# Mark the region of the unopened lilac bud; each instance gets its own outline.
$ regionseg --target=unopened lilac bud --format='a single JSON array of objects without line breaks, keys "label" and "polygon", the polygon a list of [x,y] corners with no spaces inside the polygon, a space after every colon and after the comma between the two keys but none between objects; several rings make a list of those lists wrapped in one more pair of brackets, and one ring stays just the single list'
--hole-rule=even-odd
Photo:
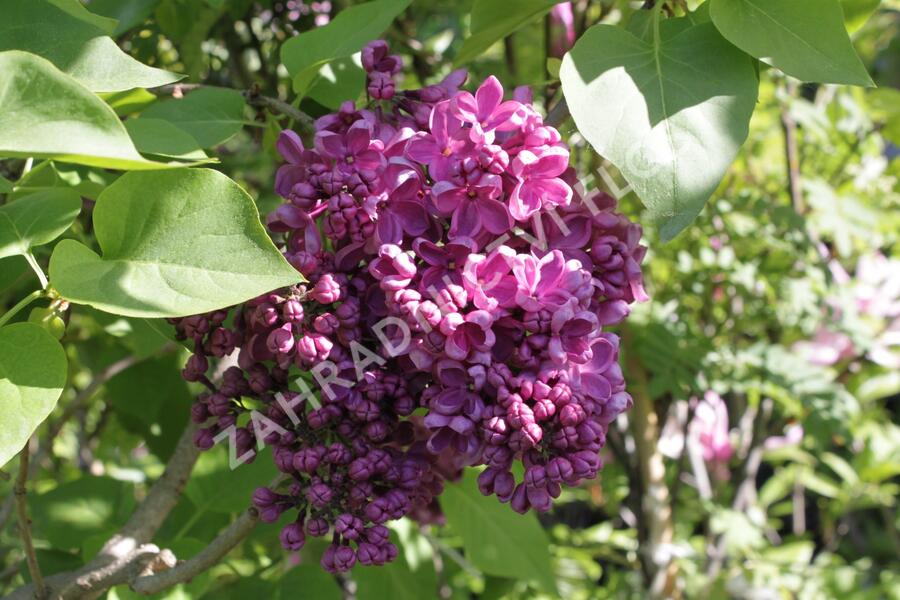
[{"label": "unopened lilac bud", "polygon": [[288,525],[283,528],[279,537],[283,548],[290,551],[299,551],[305,543],[305,535],[302,526],[298,523],[295,522]]},{"label": "unopened lilac bud", "polygon": [[266,340],[267,347],[269,351],[275,354],[287,354],[293,349],[295,341],[291,323],[286,323],[280,327],[271,331]]},{"label": "unopened lilac bud", "polygon": [[540,487],[536,488],[528,487],[526,490],[526,494],[529,504],[538,511],[543,512],[550,510],[552,503],[552,499],[546,488]]},{"label": "unopened lilac bud", "polygon": [[385,553],[385,563],[392,562],[397,557],[399,552],[396,546],[392,542],[388,542],[382,547]]},{"label": "unopened lilac bud", "polygon": [[383,525],[375,525],[368,528],[364,532],[364,536],[367,541],[377,546],[381,546],[388,542],[389,538],[389,529]]},{"label": "unopened lilac bud", "polygon": [[293,454],[292,465],[297,471],[307,473],[313,473],[318,469],[321,458],[321,454],[317,452],[312,448],[305,448]]},{"label": "unopened lilac bud", "polygon": [[507,471],[503,471],[498,474],[494,480],[494,493],[500,501],[504,503],[510,500],[514,491],[515,485],[515,479],[511,472]]},{"label": "unopened lilac bud", "polygon": [[519,483],[515,488],[510,501],[510,506],[518,513],[523,514],[527,512],[530,507],[527,495],[525,483]]},{"label": "unopened lilac bud", "polygon": [[274,504],[260,510],[259,514],[261,522],[272,523],[278,520],[286,508],[286,505],[278,504]]},{"label": "unopened lilac bud", "polygon": [[231,354],[235,347],[236,338],[233,332],[225,328],[219,327],[212,332],[209,341],[209,352],[214,356],[221,358]]},{"label": "unopened lilac bud", "polygon": [[252,499],[253,504],[259,508],[265,508],[274,504],[280,500],[281,496],[269,488],[265,487],[259,487],[253,492]]},{"label": "unopened lilac bud", "polygon": [[364,524],[361,519],[350,514],[344,513],[339,516],[335,521],[334,527],[336,532],[347,539],[354,540],[358,540],[363,531]]},{"label": "unopened lilac bud", "polygon": [[369,479],[374,474],[374,470],[369,460],[365,458],[359,458],[352,461],[349,467],[348,473],[351,479],[358,481],[364,481]]},{"label": "unopened lilac bud", "polygon": [[574,476],[579,479],[589,479],[595,477],[602,463],[598,454],[590,451],[580,451],[572,455],[570,459],[573,469]]},{"label": "unopened lilac bud", "polygon": [[570,481],[573,477],[574,474],[572,464],[566,459],[562,457],[556,457],[549,461],[546,468],[546,473],[549,480],[557,483]]},{"label": "unopened lilac bud", "polygon": [[336,572],[345,572],[351,569],[356,564],[356,552],[348,546],[341,546],[335,551],[333,561]]},{"label": "unopened lilac bud", "polygon": [[317,282],[309,294],[311,298],[322,304],[330,304],[339,301],[341,296],[341,289],[339,284],[331,274],[325,273]]},{"label": "unopened lilac bud", "polygon": [[324,508],[333,499],[333,492],[330,487],[323,483],[319,483],[310,487],[310,488],[307,492],[307,497],[312,504],[318,508]]},{"label": "unopened lilac bud", "polygon": [[560,414],[560,422],[565,426],[575,426],[582,422],[586,417],[584,409],[581,405],[576,402],[571,402],[562,407]]},{"label": "unopened lilac bud", "polygon": [[381,524],[387,521],[389,517],[386,502],[379,498],[368,505],[364,511],[366,518],[376,524]]},{"label": "unopened lilac bud", "polygon": [[208,410],[206,405],[200,402],[197,402],[192,405],[191,410],[191,418],[192,422],[197,423],[203,423],[209,418],[210,414]]},{"label": "unopened lilac bud", "polygon": [[195,445],[202,450],[208,450],[215,445],[214,436],[212,432],[208,429],[198,429],[193,436],[193,440]]},{"label": "unopened lilac bud", "polygon": [[182,373],[183,378],[187,381],[198,381],[202,379],[209,367],[208,362],[205,356],[201,354],[192,354],[187,363]]},{"label": "unopened lilac bud", "polygon": [[387,554],[379,547],[373,544],[367,542],[363,542],[358,545],[357,556],[361,565],[372,566],[383,564]]},{"label": "unopened lilac bud", "polygon": [[544,488],[548,482],[546,470],[543,466],[537,465],[533,465],[526,470],[524,480],[526,485],[531,488]]},{"label": "unopened lilac bud", "polygon": [[210,414],[220,417],[228,414],[231,412],[232,406],[231,400],[227,397],[220,393],[214,393],[207,399],[207,406]]},{"label": "unopened lilac bud", "polygon": [[535,418],[533,412],[530,407],[523,402],[514,402],[509,405],[507,412],[507,419],[510,425],[517,429],[523,428],[526,425],[535,423]]},{"label": "unopened lilac bud", "polygon": [[297,323],[302,321],[304,317],[304,310],[302,305],[298,300],[292,299],[288,299],[282,307],[282,316],[284,320],[290,323]]},{"label": "unopened lilac bud", "polygon": [[306,531],[310,536],[317,537],[321,537],[327,534],[329,530],[329,526],[326,520],[320,517],[307,519],[306,526]]}]

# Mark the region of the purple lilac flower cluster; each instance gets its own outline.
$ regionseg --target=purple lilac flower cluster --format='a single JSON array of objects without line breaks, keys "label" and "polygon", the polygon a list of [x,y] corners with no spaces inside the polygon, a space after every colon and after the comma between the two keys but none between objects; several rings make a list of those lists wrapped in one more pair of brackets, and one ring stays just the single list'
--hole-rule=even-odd
[{"label": "purple lilac flower cluster", "polygon": [[[579,197],[566,143],[532,106],[529,91],[519,88],[508,101],[498,80],[490,76],[474,94],[460,90],[466,71],[455,71],[436,86],[398,91],[394,79],[403,64],[378,40],[362,51],[370,103],[363,109],[350,102],[318,120],[311,146],[290,130],[282,133],[277,146],[286,162],[277,173],[275,189],[287,201],[268,217],[269,230],[283,236],[285,256],[308,282],[261,297],[230,310],[177,320],[178,335],[193,341],[196,349],[183,375],[210,388],[194,407],[198,445],[208,449],[220,433],[234,427],[238,453],[250,451],[261,434],[288,482],[277,490],[262,488],[253,495],[264,521],[273,521],[290,509],[298,517],[281,532],[284,547],[298,550],[307,535],[334,537],[321,562],[328,571],[344,571],[356,564],[384,564],[397,555],[383,524],[392,518],[433,516],[443,482],[464,465],[483,465],[479,488],[520,512],[549,509],[562,488],[596,476],[608,426],[631,403],[617,359],[619,338],[603,329],[626,318],[631,302],[643,301],[641,228],[619,213],[611,196]],[[298,398],[287,386],[300,373],[306,373],[318,399],[294,410],[276,397]],[[263,402],[268,425],[263,433],[257,419],[238,427],[247,397]],[[209,358],[235,354],[239,363],[225,370],[218,385],[209,380]],[[525,476],[518,482],[512,473],[515,461],[523,464]]]}]

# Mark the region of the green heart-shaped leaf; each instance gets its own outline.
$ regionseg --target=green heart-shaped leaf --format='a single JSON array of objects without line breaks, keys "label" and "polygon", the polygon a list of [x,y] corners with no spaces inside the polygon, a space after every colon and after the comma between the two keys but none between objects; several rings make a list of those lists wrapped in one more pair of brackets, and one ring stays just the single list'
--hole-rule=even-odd
[{"label": "green heart-shaped leaf", "polygon": [[80,212],[81,200],[77,193],[67,188],[59,188],[42,191],[28,195],[0,207],[0,258],[27,253],[29,248],[51,242],[68,229]]},{"label": "green heart-shaped leaf", "polygon": [[840,3],[835,0],[711,0],[710,14],[714,24],[728,40],[749,54],[803,81],[869,86],[874,84],[853,47],[845,28],[844,17]]},{"label": "green heart-shaped leaf", "polygon": [[0,430],[0,468],[4,465],[22,449],[38,425],[43,422],[54,408],[66,382],[67,362],[64,350],[57,340],[41,327],[32,323],[16,323],[0,328],[0,411],[3,415],[3,426]]},{"label": "green heart-shaped leaf", "polygon": [[65,299],[117,314],[144,317],[174,317],[207,312],[239,303],[269,291],[302,281],[302,276],[290,266],[268,237],[260,222],[253,200],[235,183],[219,172],[207,169],[184,169],[152,172],[130,172],[121,177],[100,194],[93,212],[94,231],[103,256],[73,240],[63,240],[55,247],[50,263],[50,281]]},{"label": "green heart-shaped leaf", "polygon": [[338,12],[337,16],[328,24],[300,34],[287,40],[282,47],[281,55],[282,61],[292,78],[294,91],[301,96],[306,94],[323,64],[335,59],[348,57],[357,52],[367,43],[377,37],[389,27],[394,18],[408,7],[412,0],[374,0],[346,8]]},{"label": "green heart-shaped leaf", "polygon": [[492,497],[486,497],[480,493],[476,482],[477,471],[467,469],[461,482],[446,485],[441,497],[441,504],[448,522],[456,533],[462,536],[467,558],[486,574],[536,581],[546,592],[553,593],[557,591],[548,549],[549,542],[544,531],[533,512],[523,515],[518,514]]},{"label": "green heart-shaped leaf", "polygon": [[3,17],[0,21],[0,50],[24,50],[44,57],[92,91],[99,92],[110,92],[142,87],[156,87],[179,80],[184,76],[142,64],[121,50],[96,20],[110,21],[92,14],[80,7],[72,7],[46,0],[3,0]]},{"label": "green heart-shaped leaf", "polygon": [[141,118],[164,120],[178,127],[195,139],[201,148],[208,148],[222,144],[240,131],[245,123],[244,112],[245,102],[243,96],[235,90],[220,88],[201,88],[188,93],[182,98],[174,98],[153,104],[143,111]]},{"label": "green heart-shaped leaf", "polygon": [[644,40],[617,26],[598,24],[587,31],[565,57],[560,72],[565,97],[577,127],[598,153],[614,163],[650,211],[651,217],[661,222],[661,238],[670,240],[698,215],[724,175],[747,136],[749,123],[757,97],[758,82],[751,59],[726,41],[710,22],[693,25],[688,18],[666,20],[660,24],[658,35]]},{"label": "green heart-shaped leaf", "polygon": [[41,57],[21,51],[0,52],[0,123],[0,156],[48,158],[64,162],[115,169],[153,169],[168,168],[167,164],[150,161],[140,155],[114,111],[95,95]]}]

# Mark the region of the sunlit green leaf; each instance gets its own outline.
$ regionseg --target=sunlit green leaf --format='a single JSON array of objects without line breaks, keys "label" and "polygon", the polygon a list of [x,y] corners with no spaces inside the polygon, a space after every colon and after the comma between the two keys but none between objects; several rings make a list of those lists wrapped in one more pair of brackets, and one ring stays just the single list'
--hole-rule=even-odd
[{"label": "sunlit green leaf", "polygon": [[152,169],[167,168],[166,164],[145,160],[135,148],[124,127],[110,107],[89,91],[41,57],[18,51],[0,52],[0,97],[0,156],[51,158],[60,161],[116,169]]},{"label": "sunlit green leaf", "polygon": [[710,0],[710,14],[715,25],[728,40],[749,54],[803,81],[869,86],[874,84],[853,48],[844,25],[844,17],[838,0]]},{"label": "sunlit green leaf", "polygon": [[262,227],[253,201],[237,184],[218,172],[205,169],[183,169],[150,173],[132,172],[121,177],[100,195],[93,212],[95,235],[104,256],[73,240],[63,240],[56,247],[50,261],[50,279],[55,288],[68,300],[125,316],[170,317],[201,313],[236,304],[268,291],[299,282],[301,277],[275,248]]},{"label": "sunlit green leaf", "polygon": [[411,0],[372,0],[372,1],[348,7],[338,12],[337,16],[328,24],[308,31],[289,39],[282,47],[281,54],[282,60],[292,79],[294,91],[301,96],[305,95],[318,75],[320,67],[325,63],[335,59],[347,57],[359,51],[368,42],[379,36],[401,12],[409,6]]},{"label": "sunlit green leaf", "polygon": [[68,229],[81,210],[81,201],[78,195],[69,189],[60,188],[30,194],[0,207],[0,258],[20,254],[26,254],[31,247],[38,246],[51,242]]},{"label": "sunlit green leaf", "polygon": [[44,57],[92,91],[99,92],[119,91],[139,87],[154,87],[177,81],[181,75],[144,65],[123,52],[107,34],[109,34],[90,20],[99,18],[87,12],[88,18],[79,18],[74,14],[47,0],[3,0],[3,17],[0,21],[0,50],[24,50]]},{"label": "sunlit green leaf", "polygon": [[600,155],[613,162],[656,219],[660,221],[662,239],[671,239],[697,216],[731,164],[748,133],[749,120],[755,106],[758,82],[750,59],[723,39],[710,22],[687,27],[685,19],[673,19],[662,22],[658,41],[640,39],[622,28],[599,24],[588,30],[564,59],[560,74],[565,96],[579,130]]},{"label": "sunlit green leaf", "polygon": [[21,450],[34,431],[53,410],[66,382],[67,362],[62,346],[44,329],[32,323],[16,323],[0,328],[0,411],[3,415],[3,426],[0,430],[0,468]]}]

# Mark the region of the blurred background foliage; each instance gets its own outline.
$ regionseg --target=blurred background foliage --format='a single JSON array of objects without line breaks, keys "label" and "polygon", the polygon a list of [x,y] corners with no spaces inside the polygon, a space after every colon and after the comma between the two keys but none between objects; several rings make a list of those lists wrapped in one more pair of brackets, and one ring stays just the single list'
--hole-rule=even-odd
[{"label": "blurred background foliage", "polygon": [[[423,526],[404,521],[393,530],[402,548],[401,560],[385,568],[356,569],[351,580],[336,581],[317,567],[321,547],[313,542],[294,556],[280,549],[275,526],[261,526],[217,567],[160,598],[216,597],[335,598],[355,590],[357,598],[602,598],[645,597],[649,579],[661,563],[675,581],[674,595],[720,598],[900,598],[900,543],[897,495],[900,478],[900,159],[900,2],[843,0],[853,41],[879,88],[800,85],[772,69],[762,70],[759,102],[744,150],[697,221],[671,243],[662,245],[648,225],[645,271],[652,302],[638,307],[623,334],[630,391],[651,400],[653,414],[630,413],[611,433],[601,479],[566,493],[550,514],[520,522],[507,508],[479,497],[469,476],[442,497],[448,524]],[[70,363],[70,383],[55,413],[40,430],[30,503],[41,567],[45,575],[81,566],[123,521],[165,464],[187,420],[194,390],[178,375],[186,353],[159,334],[160,324],[74,308],[63,340]],[[119,20],[113,36],[124,51],[146,64],[190,75],[186,81],[232,89],[196,102],[197,117],[187,129],[258,202],[262,215],[274,208],[275,138],[294,122],[233,100],[242,96],[293,97],[280,53],[283,42],[332,18],[352,2],[281,0],[90,0],[89,10]],[[473,82],[494,73],[506,86],[530,85],[539,104],[558,97],[557,25],[549,18],[527,21],[506,39],[481,49],[465,45],[485,25],[471,22],[471,0],[414,1],[383,36],[406,59],[405,87],[434,82],[458,66],[468,67]],[[231,473],[223,449],[205,454],[157,543],[192,555],[246,507],[251,489],[273,477],[271,461],[262,460]],[[0,185],[19,178],[15,195],[56,186],[76,188],[87,208],[69,235],[89,243],[91,202],[116,176],[115,172],[45,161],[27,171],[23,160],[0,162]],[[324,66],[299,108],[314,116],[329,112],[364,88],[358,54]],[[0,589],[10,590],[28,580],[7,500],[0,509]],[[642,463],[660,458],[670,509],[661,539],[648,530]],[[166,100],[141,89],[103,95],[122,117],[167,119]],[[641,4],[612,0],[578,0],[576,30],[597,22],[625,23]],[[8,307],[35,285],[33,275],[20,256],[0,260],[0,304]],[[594,155],[569,120],[560,127],[584,173],[617,173]],[[643,445],[633,420],[644,416],[656,424],[653,445]],[[795,139],[798,169],[790,173],[786,137]],[[631,196],[624,199],[625,212],[638,218],[641,204]],[[11,498],[11,482],[0,480],[0,497]],[[131,598],[135,593],[116,587],[109,598]]]}]

